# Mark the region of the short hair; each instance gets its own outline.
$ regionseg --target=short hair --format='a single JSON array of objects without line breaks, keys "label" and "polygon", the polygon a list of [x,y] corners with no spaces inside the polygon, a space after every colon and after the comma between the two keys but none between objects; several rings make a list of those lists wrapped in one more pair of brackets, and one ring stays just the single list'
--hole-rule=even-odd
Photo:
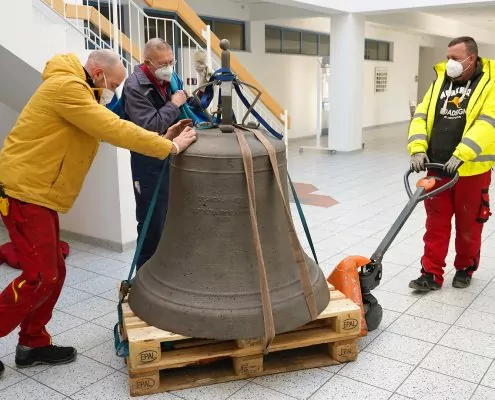
[{"label": "short hair", "polygon": [[91,52],[88,58],[88,62],[91,59],[95,66],[103,68],[104,70],[111,69],[117,65],[120,61],[120,57],[115,51],[108,49],[99,49]]},{"label": "short hair", "polygon": [[153,38],[149,40],[145,43],[144,50],[144,58],[149,58],[149,56],[150,52],[158,50],[159,51],[172,50],[172,48],[164,39],[160,38]]},{"label": "short hair", "polygon": [[472,37],[466,36],[462,36],[454,39],[450,42],[448,46],[449,48],[458,44],[464,43],[469,54],[474,54],[478,57],[478,47],[476,42]]}]

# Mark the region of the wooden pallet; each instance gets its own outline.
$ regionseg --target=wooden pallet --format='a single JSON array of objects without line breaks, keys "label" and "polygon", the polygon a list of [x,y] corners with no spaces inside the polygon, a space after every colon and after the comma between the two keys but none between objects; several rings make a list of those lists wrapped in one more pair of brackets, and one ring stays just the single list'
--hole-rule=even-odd
[{"label": "wooden pallet", "polygon": [[[131,396],[137,396],[201,386],[278,373],[332,365],[355,360],[357,356],[361,325],[360,308],[349,299],[329,285],[331,300],[328,307],[313,321],[293,331],[275,336],[268,355],[263,356],[263,343],[261,339],[224,341],[189,338],[150,326],[135,315],[125,300],[123,304],[123,330],[122,334],[129,344],[129,356],[126,361],[129,369],[129,383]],[[164,342],[173,343],[173,349],[162,351],[160,345]]]}]

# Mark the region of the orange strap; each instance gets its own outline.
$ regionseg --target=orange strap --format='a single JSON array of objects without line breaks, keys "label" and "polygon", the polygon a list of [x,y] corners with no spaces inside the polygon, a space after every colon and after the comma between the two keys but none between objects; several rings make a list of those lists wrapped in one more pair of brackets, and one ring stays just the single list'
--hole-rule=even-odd
[{"label": "orange strap", "polygon": [[244,135],[238,130],[235,131],[241,150],[247,184],[250,216],[254,242],[257,258],[259,270],[261,297],[265,332],[264,343],[264,354],[268,353],[269,347],[273,341],[275,336],[275,329],[267,277],[262,250],[257,221],[256,214],[255,188],[254,177],[254,171],[252,155],[251,151]]},{"label": "orange strap", "polygon": [[317,318],[318,314],[316,302],[310,278],[308,266],[305,259],[303,250],[294,227],[289,207],[283,191],[278,166],[275,149],[265,136],[259,131],[254,130],[251,131],[267,150],[271,164],[283,202],[285,211],[286,219],[288,223],[290,236],[294,258],[299,268],[300,277],[306,301],[312,320]]}]

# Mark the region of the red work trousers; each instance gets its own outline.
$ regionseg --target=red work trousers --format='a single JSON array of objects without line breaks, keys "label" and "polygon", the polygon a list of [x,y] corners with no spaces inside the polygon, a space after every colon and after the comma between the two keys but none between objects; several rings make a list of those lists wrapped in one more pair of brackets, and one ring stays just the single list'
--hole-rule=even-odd
[{"label": "red work trousers", "polygon": [[[491,181],[491,169],[487,172],[476,176],[460,177],[454,187],[436,196],[425,201],[425,207],[427,216],[426,223],[426,232],[424,236],[424,254],[422,260],[423,273],[428,272],[433,274],[437,283],[443,285],[443,270],[446,265],[445,261],[448,251],[452,226],[452,217],[455,216],[455,226],[456,230],[455,243],[456,255],[454,263],[455,270],[468,270],[470,276],[476,271],[479,265],[483,226],[490,214],[489,207],[489,196],[488,191]],[[445,183],[448,178],[442,178],[441,182],[437,182],[437,186]],[[435,175],[432,171],[429,175]]]},{"label": "red work trousers", "polygon": [[66,274],[65,262],[60,249],[60,238],[58,214],[54,211],[43,207],[9,198],[10,207],[8,216],[1,216],[4,222],[15,250],[18,261],[22,274],[11,282],[0,295],[0,337],[4,337],[20,325],[19,344],[31,347],[43,347],[51,344],[51,337],[47,332],[45,327],[51,318],[54,307],[61,292]]}]

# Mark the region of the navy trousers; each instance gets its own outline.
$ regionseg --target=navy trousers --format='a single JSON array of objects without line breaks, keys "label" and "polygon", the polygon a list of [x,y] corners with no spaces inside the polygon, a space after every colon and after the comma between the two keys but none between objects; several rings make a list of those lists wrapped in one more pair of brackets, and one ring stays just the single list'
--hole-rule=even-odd
[{"label": "navy trousers", "polygon": [[148,210],[164,163],[166,167],[157,200],[136,266],[137,270],[152,257],[156,250],[162,235],[167,213],[168,203],[170,166],[168,157],[166,160],[160,160],[131,152],[131,166],[136,206],[137,234],[140,237]]}]

